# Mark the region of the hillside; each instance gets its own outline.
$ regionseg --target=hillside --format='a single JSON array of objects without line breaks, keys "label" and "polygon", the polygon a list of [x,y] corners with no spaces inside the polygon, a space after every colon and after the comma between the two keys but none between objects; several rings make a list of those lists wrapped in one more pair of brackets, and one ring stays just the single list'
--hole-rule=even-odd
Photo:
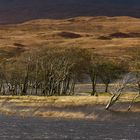
[{"label": "hillside", "polygon": [[0,0],[0,23],[2,24],[17,23],[29,20],[42,18],[46,19],[50,18],[51,19],[63,19],[75,17],[80,16],[125,16],[140,17],[140,1],[138,0]]},{"label": "hillside", "polygon": [[81,47],[89,49],[94,49],[98,53],[110,57],[124,58],[128,58],[129,54],[132,50],[140,48],[140,19],[136,18],[128,17],[107,17],[103,16],[101,17],[83,17],[71,18],[60,20],[56,20],[44,19],[29,21],[21,24],[5,25],[0,25],[0,57],[10,57],[20,53],[26,50],[40,47],[44,46],[49,47],[47,46],[66,47]]}]

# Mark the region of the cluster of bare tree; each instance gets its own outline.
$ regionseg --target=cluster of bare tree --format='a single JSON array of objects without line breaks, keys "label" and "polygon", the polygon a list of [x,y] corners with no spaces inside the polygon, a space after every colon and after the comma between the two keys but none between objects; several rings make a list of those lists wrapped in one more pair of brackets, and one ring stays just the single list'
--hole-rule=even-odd
[{"label": "cluster of bare tree", "polygon": [[1,94],[6,95],[4,94],[21,95],[45,95],[49,96],[56,95],[69,95],[74,94],[74,89],[76,80],[79,76],[81,72],[80,67],[81,69],[82,61],[82,50],[80,49],[66,49],[48,48],[46,49],[41,50],[25,53],[16,59],[14,59],[7,61],[2,64],[1,65],[1,71],[0,80],[1,78],[0,88]]},{"label": "cluster of bare tree", "polygon": [[[94,50],[90,49],[90,50],[86,49],[74,48],[50,48],[44,48],[40,50],[26,52],[17,58],[6,60],[1,63],[0,72],[0,93],[3,95],[38,95],[51,96],[55,95],[59,96],[64,95],[74,95],[75,86],[76,82],[86,77],[90,78],[92,85],[92,91],[91,95],[97,95],[96,86],[98,82],[105,84],[105,92],[109,92],[108,91],[109,84],[121,78],[128,73],[128,65],[123,62],[116,62],[112,60],[107,59],[94,53]],[[124,83],[116,88],[115,92],[112,92],[113,96],[107,108],[108,109],[118,99],[122,92],[127,82]],[[136,74],[137,79],[139,79],[139,71],[135,70]],[[139,81],[137,81],[138,88],[140,88]],[[139,61],[139,58],[136,59],[135,61]]]},{"label": "cluster of bare tree", "polygon": [[124,92],[124,90],[128,88],[135,89],[135,90],[137,93],[132,100],[128,108],[128,110],[130,110],[133,104],[138,97],[140,97],[140,53],[139,48],[138,51],[137,49],[133,55],[132,54],[132,59],[130,63],[129,64],[129,69],[128,73],[127,73],[120,79],[115,82],[113,87],[111,91],[112,95],[112,96],[109,102],[106,107],[107,110],[118,101],[118,100],[122,95]]}]

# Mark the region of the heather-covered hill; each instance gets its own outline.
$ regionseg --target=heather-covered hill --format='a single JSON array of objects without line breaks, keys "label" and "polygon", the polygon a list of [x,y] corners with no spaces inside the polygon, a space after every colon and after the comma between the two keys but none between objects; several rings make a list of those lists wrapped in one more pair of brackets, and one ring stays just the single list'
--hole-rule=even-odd
[{"label": "heather-covered hill", "polygon": [[107,17],[104,16],[100,17],[82,17],[72,18],[61,20],[55,20],[43,19],[30,21],[20,24],[0,26],[0,57],[10,57],[23,52],[29,49],[39,49],[44,46],[47,47],[55,46],[58,47],[80,47],[90,49],[94,49],[98,53],[104,55],[108,57],[125,58],[129,58],[129,53],[136,49],[140,49],[140,19],[128,17]]}]

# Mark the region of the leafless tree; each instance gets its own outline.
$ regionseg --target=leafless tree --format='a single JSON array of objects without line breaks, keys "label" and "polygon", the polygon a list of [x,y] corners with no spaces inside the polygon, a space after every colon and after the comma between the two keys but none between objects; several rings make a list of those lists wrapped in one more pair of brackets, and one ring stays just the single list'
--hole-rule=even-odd
[{"label": "leafless tree", "polygon": [[138,52],[140,51],[136,52],[134,57],[134,61],[132,61],[131,67],[133,76],[133,80],[132,87],[133,88],[137,91],[137,95],[132,99],[132,101],[129,106],[128,110],[130,110],[134,103],[137,98],[140,97],[140,52]]},{"label": "leafless tree", "polygon": [[127,74],[125,75],[124,75],[122,79],[118,80],[114,83],[112,88],[110,92],[112,95],[107,105],[106,106],[106,110],[109,110],[110,108],[111,107],[118,101],[120,97],[124,92],[125,88],[127,88],[127,86],[130,82],[131,84],[132,79],[130,75],[131,74]]},{"label": "leafless tree", "polygon": [[98,68],[99,72],[99,76],[101,80],[105,85],[105,92],[108,92],[108,88],[110,83],[113,82],[118,79],[121,78],[121,75],[127,72],[128,68],[126,64],[125,65],[122,63],[117,63],[113,61],[105,59],[99,64]]}]

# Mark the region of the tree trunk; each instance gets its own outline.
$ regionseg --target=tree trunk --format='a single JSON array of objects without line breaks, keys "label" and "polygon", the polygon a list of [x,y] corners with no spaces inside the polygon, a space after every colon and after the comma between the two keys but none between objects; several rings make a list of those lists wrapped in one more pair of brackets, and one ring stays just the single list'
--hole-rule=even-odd
[{"label": "tree trunk", "polygon": [[92,91],[91,96],[98,96],[97,92],[96,91],[96,76],[92,77]]},{"label": "tree trunk", "polygon": [[108,93],[109,83],[106,83],[105,86],[105,93]]},{"label": "tree trunk", "polygon": [[23,86],[22,95],[26,95],[27,94],[28,84],[28,73],[27,76],[26,75],[25,80]]},{"label": "tree trunk", "polygon": [[129,112],[132,106],[133,106],[134,102],[140,95],[140,94],[139,94],[135,96],[131,102],[128,108],[128,110]]},{"label": "tree trunk", "polygon": [[109,102],[106,107],[106,110],[110,110],[108,109],[113,105],[113,101],[116,95],[114,94],[111,98]]},{"label": "tree trunk", "polygon": [[110,107],[114,105],[121,95],[123,93],[121,92],[117,94],[113,94],[113,95],[110,100],[106,107],[106,110],[109,110]]}]

